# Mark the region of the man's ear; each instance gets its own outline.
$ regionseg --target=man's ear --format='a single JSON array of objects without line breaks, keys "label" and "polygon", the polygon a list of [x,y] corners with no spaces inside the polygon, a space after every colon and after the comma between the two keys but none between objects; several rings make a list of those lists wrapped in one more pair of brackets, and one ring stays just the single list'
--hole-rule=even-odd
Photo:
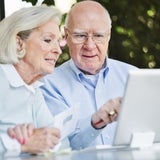
[{"label": "man's ear", "polygon": [[64,37],[66,40],[68,36],[67,29],[68,28],[64,27]]}]

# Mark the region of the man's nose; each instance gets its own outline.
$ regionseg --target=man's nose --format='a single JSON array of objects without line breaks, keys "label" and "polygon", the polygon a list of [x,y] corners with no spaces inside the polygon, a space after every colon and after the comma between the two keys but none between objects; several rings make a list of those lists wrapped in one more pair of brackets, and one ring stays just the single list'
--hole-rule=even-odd
[{"label": "man's nose", "polygon": [[93,40],[93,36],[91,35],[87,37],[85,42],[84,43],[86,47],[87,45],[87,47],[92,49],[93,48],[95,47],[95,41]]}]

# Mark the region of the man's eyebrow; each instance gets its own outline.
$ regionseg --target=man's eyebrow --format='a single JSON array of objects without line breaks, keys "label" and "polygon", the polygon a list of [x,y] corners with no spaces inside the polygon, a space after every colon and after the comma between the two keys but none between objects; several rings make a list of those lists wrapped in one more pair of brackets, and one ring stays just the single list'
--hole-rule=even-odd
[{"label": "man's eyebrow", "polygon": [[72,33],[87,33],[87,31],[82,30],[78,29],[80,30],[77,29],[72,31],[74,32]]},{"label": "man's eyebrow", "polygon": [[[72,33],[88,33],[88,31],[82,30],[78,29],[80,30],[77,29],[72,31],[74,32]],[[94,33],[107,34],[105,33],[109,34],[108,31],[104,30],[100,30],[92,32]]]}]

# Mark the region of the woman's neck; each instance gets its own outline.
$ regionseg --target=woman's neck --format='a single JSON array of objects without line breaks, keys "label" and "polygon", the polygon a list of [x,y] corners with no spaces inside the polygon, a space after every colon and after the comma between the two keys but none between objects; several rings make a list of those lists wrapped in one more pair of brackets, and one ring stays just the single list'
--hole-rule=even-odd
[{"label": "woman's neck", "polygon": [[18,62],[20,63],[14,65],[14,66],[21,77],[26,84],[30,85],[42,77],[42,76],[41,74],[37,74],[32,68],[31,70],[31,67],[22,61]]}]

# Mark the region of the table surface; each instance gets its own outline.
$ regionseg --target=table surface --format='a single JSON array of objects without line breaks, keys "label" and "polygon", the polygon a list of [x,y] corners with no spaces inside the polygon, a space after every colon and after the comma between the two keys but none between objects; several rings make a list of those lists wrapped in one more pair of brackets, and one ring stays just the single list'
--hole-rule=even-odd
[{"label": "table surface", "polygon": [[76,151],[63,152],[59,153],[53,153],[42,155],[31,155],[33,156],[27,155],[18,157],[8,156],[1,158],[3,160],[108,160],[143,160],[141,159],[150,160],[160,160],[160,144],[153,147],[144,148],[140,149],[133,149],[126,147],[128,148],[110,148],[110,149],[104,146],[95,148]]}]

